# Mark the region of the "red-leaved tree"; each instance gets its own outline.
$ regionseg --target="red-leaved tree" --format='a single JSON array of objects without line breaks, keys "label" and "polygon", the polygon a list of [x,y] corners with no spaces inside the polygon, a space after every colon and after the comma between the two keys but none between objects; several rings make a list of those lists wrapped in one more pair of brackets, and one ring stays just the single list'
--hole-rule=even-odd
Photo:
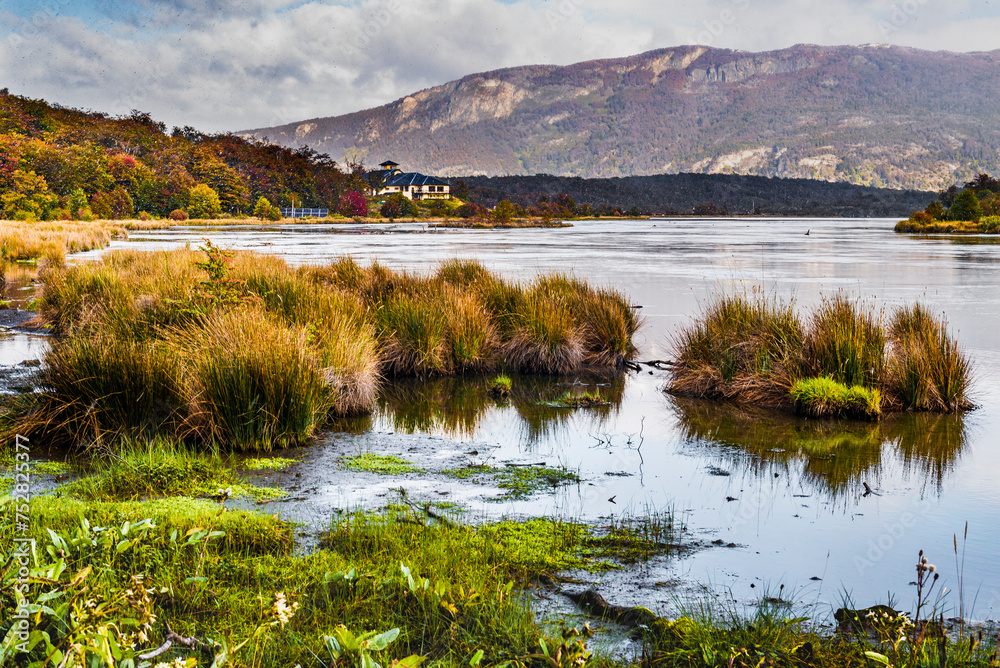
[{"label": "red-leaved tree", "polygon": [[367,201],[362,193],[350,189],[342,195],[337,210],[342,215],[350,217],[363,217],[367,215],[368,211]]}]

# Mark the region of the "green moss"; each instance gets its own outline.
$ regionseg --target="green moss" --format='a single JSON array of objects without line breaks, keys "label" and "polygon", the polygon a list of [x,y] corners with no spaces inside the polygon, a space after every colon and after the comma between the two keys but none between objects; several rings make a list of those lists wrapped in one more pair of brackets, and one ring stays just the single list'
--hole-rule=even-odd
[{"label": "green moss", "polygon": [[95,464],[94,473],[62,487],[61,492],[81,499],[111,501],[178,496],[202,497],[216,497],[222,489],[231,489],[230,496],[236,498],[246,497],[262,501],[287,497],[287,491],[274,487],[258,486],[240,479],[236,472],[224,465],[220,459],[212,455],[190,452],[167,442],[157,441],[145,446],[133,445],[120,457]]},{"label": "green moss", "polygon": [[71,465],[65,462],[51,461],[37,461],[32,464],[31,470],[34,474],[43,475],[59,475],[68,474],[72,469]]},{"label": "green moss", "polygon": [[13,487],[13,477],[7,476],[0,476],[0,497],[4,496],[10,493]]},{"label": "green moss", "polygon": [[451,478],[466,480],[489,481],[508,492],[494,501],[523,500],[538,492],[553,489],[557,487],[580,482],[580,476],[563,468],[539,467],[520,467],[510,466],[503,468],[497,468],[481,465],[455,469],[447,469],[441,472]]},{"label": "green moss", "polygon": [[814,417],[827,417],[844,416],[873,418],[881,415],[882,396],[879,390],[856,385],[850,386],[840,383],[829,377],[819,377],[796,381],[790,391],[790,395],[801,412]]},{"label": "green moss", "polygon": [[341,467],[348,470],[373,473],[384,475],[402,475],[408,473],[418,473],[423,471],[411,462],[394,455],[382,455],[370,453],[340,457],[339,462]]},{"label": "green moss", "polygon": [[298,463],[298,460],[278,457],[271,457],[269,458],[251,458],[244,460],[241,464],[243,468],[249,471],[270,470],[282,470]]}]

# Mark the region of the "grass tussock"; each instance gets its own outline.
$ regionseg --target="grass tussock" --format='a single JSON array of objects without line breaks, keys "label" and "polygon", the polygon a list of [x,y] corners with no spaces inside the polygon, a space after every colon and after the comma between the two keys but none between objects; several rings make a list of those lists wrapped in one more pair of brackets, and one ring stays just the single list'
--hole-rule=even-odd
[{"label": "grass tussock", "polygon": [[971,408],[967,395],[971,374],[971,363],[947,331],[946,324],[935,317],[920,303],[898,309],[891,322],[889,332],[892,347],[895,352],[888,365],[888,386],[895,402],[906,409],[949,412]]},{"label": "grass tussock", "polygon": [[681,331],[675,338],[676,362],[667,391],[679,395],[732,400],[741,403],[790,408],[815,416],[842,415],[873,418],[888,410],[955,411],[973,407],[967,395],[971,377],[971,365],[942,320],[935,318],[920,304],[898,308],[887,326],[881,313],[842,294],[824,300],[816,310],[802,319],[790,304],[760,296],[723,296],[710,303],[698,320]]},{"label": "grass tussock", "polygon": [[73,221],[27,222],[4,221],[0,234],[0,260],[15,262],[36,261],[44,258],[62,262],[67,254],[105,248],[114,238],[127,238],[126,226],[119,221]]},{"label": "grass tussock", "polygon": [[634,354],[631,338],[639,324],[623,296],[564,276],[544,278],[527,287],[505,282],[474,262],[452,261],[428,278],[394,271],[376,262],[365,268],[346,257],[324,267],[292,268],[279,258],[248,253],[228,253],[208,243],[203,249],[153,253],[122,251],[109,253],[102,260],[70,267],[52,265],[43,272],[42,314],[57,336],[46,370],[47,390],[20,417],[19,428],[82,446],[122,437],[145,438],[160,435],[240,450],[256,451],[302,443],[329,417],[363,414],[374,409],[382,375],[426,377],[508,369],[534,373],[571,373],[587,367],[617,367]]},{"label": "grass tussock", "polygon": [[219,312],[206,317],[201,327],[178,329],[167,334],[167,341],[175,356],[184,360],[188,424],[205,439],[239,451],[269,450],[273,447],[287,447],[301,442],[323,423],[334,397],[309,342],[309,333],[306,328],[286,325],[268,314],[255,310]]}]

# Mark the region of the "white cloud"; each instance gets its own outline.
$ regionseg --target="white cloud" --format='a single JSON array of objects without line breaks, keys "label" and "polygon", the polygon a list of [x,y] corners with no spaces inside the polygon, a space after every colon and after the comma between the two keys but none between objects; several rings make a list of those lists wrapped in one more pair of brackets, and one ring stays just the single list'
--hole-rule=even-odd
[{"label": "white cloud", "polygon": [[22,23],[4,16],[8,34],[0,40],[0,71],[12,92],[121,115],[136,107],[171,125],[192,125],[206,131],[239,130],[349,112],[391,101],[411,92],[483,70],[538,63],[566,64],[588,59],[624,56],[655,48],[695,42],[730,48],[767,51],[800,43],[839,44],[886,42],[933,49],[986,50],[997,48],[1000,18],[965,0],[716,0],[695,3],[681,0],[365,0],[349,2],[286,0],[140,0],[115,18],[116,3],[93,0],[95,9],[111,22],[65,16],[44,8]]}]

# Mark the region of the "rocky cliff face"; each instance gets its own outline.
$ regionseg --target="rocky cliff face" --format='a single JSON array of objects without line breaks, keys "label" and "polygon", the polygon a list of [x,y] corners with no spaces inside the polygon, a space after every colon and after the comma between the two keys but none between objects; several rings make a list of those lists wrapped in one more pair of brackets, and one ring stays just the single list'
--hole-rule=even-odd
[{"label": "rocky cliff face", "polygon": [[439,175],[544,173],[598,177],[687,172],[730,173],[806,178],[905,188],[936,189],[984,170],[1000,172],[1000,77],[996,76],[1000,52],[957,54],[885,46],[847,47],[802,46],[760,54],[691,46],[658,50],[628,58],[587,62],[565,67],[529,66],[473,75],[414,94],[384,106],[352,114],[243,132],[294,147],[306,144],[337,159],[359,159],[372,164],[391,157],[408,168]]}]

